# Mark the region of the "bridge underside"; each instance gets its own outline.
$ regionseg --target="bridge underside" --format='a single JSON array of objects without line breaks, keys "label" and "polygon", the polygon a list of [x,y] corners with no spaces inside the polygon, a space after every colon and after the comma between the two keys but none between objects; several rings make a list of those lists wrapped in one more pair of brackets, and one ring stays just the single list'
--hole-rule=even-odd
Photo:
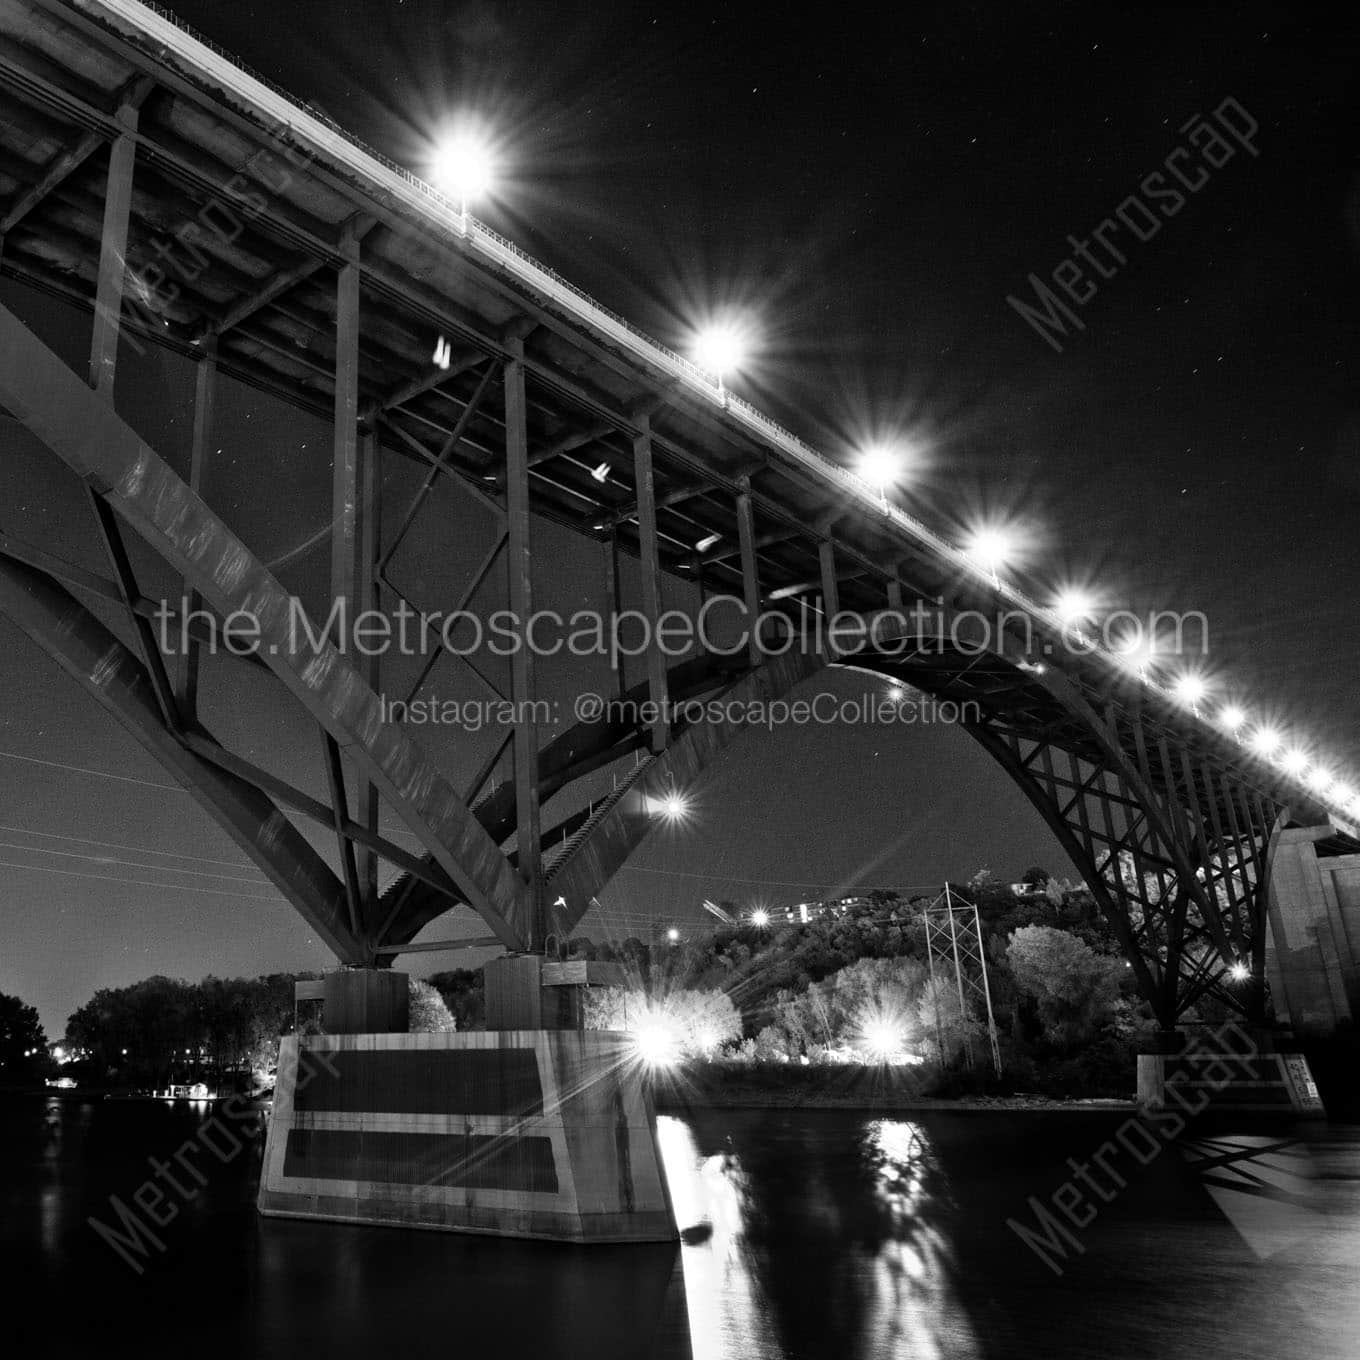
[{"label": "bridge underside", "polygon": [[[169,768],[347,964],[381,965],[411,948],[427,924],[462,906],[485,922],[487,942],[539,953],[567,935],[650,829],[667,790],[690,787],[743,730],[728,717],[670,720],[668,700],[782,697],[834,659],[825,624],[843,611],[893,620],[852,663],[964,706],[964,725],[1028,796],[1091,887],[1164,1029],[1209,994],[1258,1017],[1264,1003],[1266,853],[1276,827],[1326,824],[1328,812],[1103,655],[1068,649],[1054,620],[978,572],[930,531],[880,507],[853,478],[746,410],[479,226],[459,227],[449,205],[212,53],[100,0],[0,0],[0,263],[6,276],[93,312],[88,359],[78,372],[10,309],[0,307],[0,403],[79,487],[64,537],[100,545],[102,572],[8,532],[0,535],[0,608]],[[547,573],[548,529],[593,545],[598,571],[580,589],[607,620],[626,602],[650,628],[634,677],[608,663],[606,695],[652,705],[551,731],[529,707],[560,681],[524,646],[497,668],[430,638],[420,664],[403,670],[355,648],[352,633],[322,624],[338,600],[352,609],[499,610],[528,621]],[[329,423],[329,573],[306,589],[287,589],[251,547],[250,508],[210,496],[223,376]],[[325,796],[230,749],[207,729],[198,699],[201,669],[235,667],[251,696],[261,684],[313,732],[325,774]],[[653,626],[679,596],[691,614],[719,594],[810,634],[781,656],[755,646],[668,660]],[[194,428],[187,460],[140,437],[119,400],[140,351],[177,353],[195,366]],[[440,749],[390,704],[428,694],[436,666],[524,713],[475,749]],[[253,645],[207,661],[203,649],[230,616],[255,622]],[[477,548],[455,571],[440,548],[450,520]],[[151,621],[165,600],[186,644],[174,654]],[[292,493],[283,463],[254,493],[260,504]],[[325,857],[298,827],[310,821],[333,839]],[[968,620],[993,621],[975,640]]]}]

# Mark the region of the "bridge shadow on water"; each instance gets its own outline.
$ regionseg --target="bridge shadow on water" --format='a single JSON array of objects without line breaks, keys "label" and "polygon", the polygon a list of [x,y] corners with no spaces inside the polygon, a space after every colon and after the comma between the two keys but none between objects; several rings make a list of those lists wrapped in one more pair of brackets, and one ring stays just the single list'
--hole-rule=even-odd
[{"label": "bridge shadow on water", "polygon": [[[187,1105],[0,1099],[0,1269],[8,1287],[13,1353],[375,1356],[486,1348],[504,1356],[720,1360],[1044,1357],[1262,1357],[1353,1357],[1360,1324],[1354,1281],[1360,1258],[1360,1129],[1322,1123],[1274,1130],[1192,1129],[1158,1148],[1141,1141],[1146,1165],[1121,1145],[1122,1112],[877,1115],[855,1111],[697,1110],[662,1118],[659,1129],[683,1243],[676,1246],[583,1248],[257,1217],[258,1144],[221,1163],[202,1157],[208,1184],[192,1197],[143,1195],[172,1217],[127,1261],[89,1223],[118,1224],[109,1196],[131,1205],[159,1161],[201,1136],[206,1112]],[[1101,1149],[1114,1176],[1090,1223],[1043,1260],[1007,1223],[1036,1225],[1035,1212]]]}]

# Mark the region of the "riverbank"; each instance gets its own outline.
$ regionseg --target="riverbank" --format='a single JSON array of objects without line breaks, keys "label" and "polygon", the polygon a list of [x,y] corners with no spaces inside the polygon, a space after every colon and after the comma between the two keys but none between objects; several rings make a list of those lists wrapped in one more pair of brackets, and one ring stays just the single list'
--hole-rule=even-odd
[{"label": "riverbank", "polygon": [[831,1109],[858,1111],[902,1112],[919,1110],[974,1111],[1108,1111],[1136,1109],[1131,1091],[1128,1098],[1062,1098],[1031,1093],[931,1095],[919,1074],[910,1068],[831,1066],[758,1066],[715,1063],[686,1064],[682,1074],[658,1076],[653,1087],[657,1110],[666,1114],[706,1108]]}]

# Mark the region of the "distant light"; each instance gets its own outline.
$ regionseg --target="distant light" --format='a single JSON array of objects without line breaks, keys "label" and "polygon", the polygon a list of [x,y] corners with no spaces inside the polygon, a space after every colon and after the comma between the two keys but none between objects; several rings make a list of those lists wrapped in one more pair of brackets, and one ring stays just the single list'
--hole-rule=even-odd
[{"label": "distant light", "polygon": [[667,939],[673,943],[678,942],[680,938],[680,931],[676,928],[673,927],[667,930]]},{"label": "distant light", "polygon": [[906,696],[906,690],[900,683],[892,683],[888,690],[888,698],[895,703],[900,703]]},{"label": "distant light", "polygon": [[608,461],[604,461],[593,468],[590,475],[598,483],[603,484],[607,481],[611,471],[611,466]]},{"label": "distant light", "polygon": [[637,1054],[644,1064],[653,1068],[673,1067],[679,1062],[680,1056],[679,1036],[674,1026],[663,1017],[653,1014],[643,1018],[633,1030],[633,1039]]},{"label": "distant light", "polygon": [[1278,749],[1282,742],[1282,738],[1276,729],[1266,727],[1256,728],[1250,739],[1251,748],[1259,755],[1268,756]]},{"label": "distant light", "polygon": [[995,577],[997,571],[1013,560],[1017,554],[1018,540],[1014,532],[1001,526],[988,526],[977,529],[968,541],[965,552]]},{"label": "distant light", "polygon": [[707,552],[721,540],[721,535],[718,533],[711,533],[698,540],[694,545],[695,551],[702,553]]},{"label": "distant light", "polygon": [[1337,805],[1349,808],[1355,802],[1355,795],[1351,787],[1343,783],[1338,783],[1332,787],[1330,795]]},{"label": "distant light", "polygon": [[1229,970],[1229,974],[1233,981],[1239,982],[1246,981],[1251,975],[1249,966],[1240,960],[1233,963]]},{"label": "distant light", "polygon": [[859,476],[881,494],[885,494],[901,477],[903,470],[903,460],[891,447],[876,445],[867,448],[861,453],[855,469]]},{"label": "distant light", "polygon": [[1301,778],[1308,770],[1308,759],[1305,752],[1297,748],[1292,748],[1284,753],[1281,759],[1281,765],[1288,774]]},{"label": "distant light", "polygon": [[469,131],[451,137],[437,147],[431,161],[430,172],[434,184],[459,200],[462,213],[466,216],[469,203],[486,196],[494,180],[494,159],[490,148],[484,139]]},{"label": "distant light", "polygon": [[1095,599],[1084,591],[1077,589],[1067,589],[1060,593],[1053,606],[1053,610],[1065,627],[1071,627],[1090,620],[1096,611],[1097,605]]},{"label": "distant light", "polygon": [[693,353],[696,364],[717,378],[720,392],[728,375],[740,368],[746,357],[747,345],[741,333],[733,323],[723,322],[708,326],[696,335],[693,345]]},{"label": "distant light", "polygon": [[758,908],[752,912],[751,919],[752,924],[758,928],[762,928],[768,925],[770,919],[769,912],[762,908]]},{"label": "distant light", "polygon": [[1179,701],[1194,708],[1207,692],[1207,685],[1201,677],[1192,673],[1186,673],[1177,678],[1173,686],[1173,693]]},{"label": "distant light", "polygon": [[863,1044],[870,1057],[880,1061],[901,1050],[904,1043],[904,1034],[900,1025],[885,1017],[875,1017],[865,1021],[861,1031]]},{"label": "distant light", "polygon": [[1247,715],[1241,707],[1234,705],[1228,705],[1221,710],[1218,716],[1221,726],[1229,732],[1235,733],[1240,730],[1247,720]]},{"label": "distant light", "polygon": [[1308,777],[1308,783],[1313,790],[1324,796],[1330,792],[1334,782],[1334,777],[1329,770],[1319,765],[1312,770]]}]

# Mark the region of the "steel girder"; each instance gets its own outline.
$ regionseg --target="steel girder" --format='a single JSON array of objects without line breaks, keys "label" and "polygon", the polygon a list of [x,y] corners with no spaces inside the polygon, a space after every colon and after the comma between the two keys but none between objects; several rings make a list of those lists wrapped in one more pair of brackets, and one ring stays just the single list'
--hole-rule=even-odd
[{"label": "steel girder", "polygon": [[40,440],[116,510],[223,618],[235,613],[255,619],[259,626],[259,656],[384,797],[469,902],[508,948],[523,948],[530,940],[532,908],[527,887],[442,774],[416,743],[383,718],[381,701],[354,666],[328,641],[317,647],[298,625],[299,604],[167,464],[9,310],[0,306],[0,400]]},{"label": "steel girder", "polygon": [[[362,946],[348,926],[344,888],[317,852],[261,790],[199,757],[166,728],[146,668],[82,603],[42,574],[15,561],[0,558],[0,611],[50,656],[157,759],[263,872],[342,961],[357,963],[363,959]],[[201,740],[211,740],[201,727],[194,727]]]}]

